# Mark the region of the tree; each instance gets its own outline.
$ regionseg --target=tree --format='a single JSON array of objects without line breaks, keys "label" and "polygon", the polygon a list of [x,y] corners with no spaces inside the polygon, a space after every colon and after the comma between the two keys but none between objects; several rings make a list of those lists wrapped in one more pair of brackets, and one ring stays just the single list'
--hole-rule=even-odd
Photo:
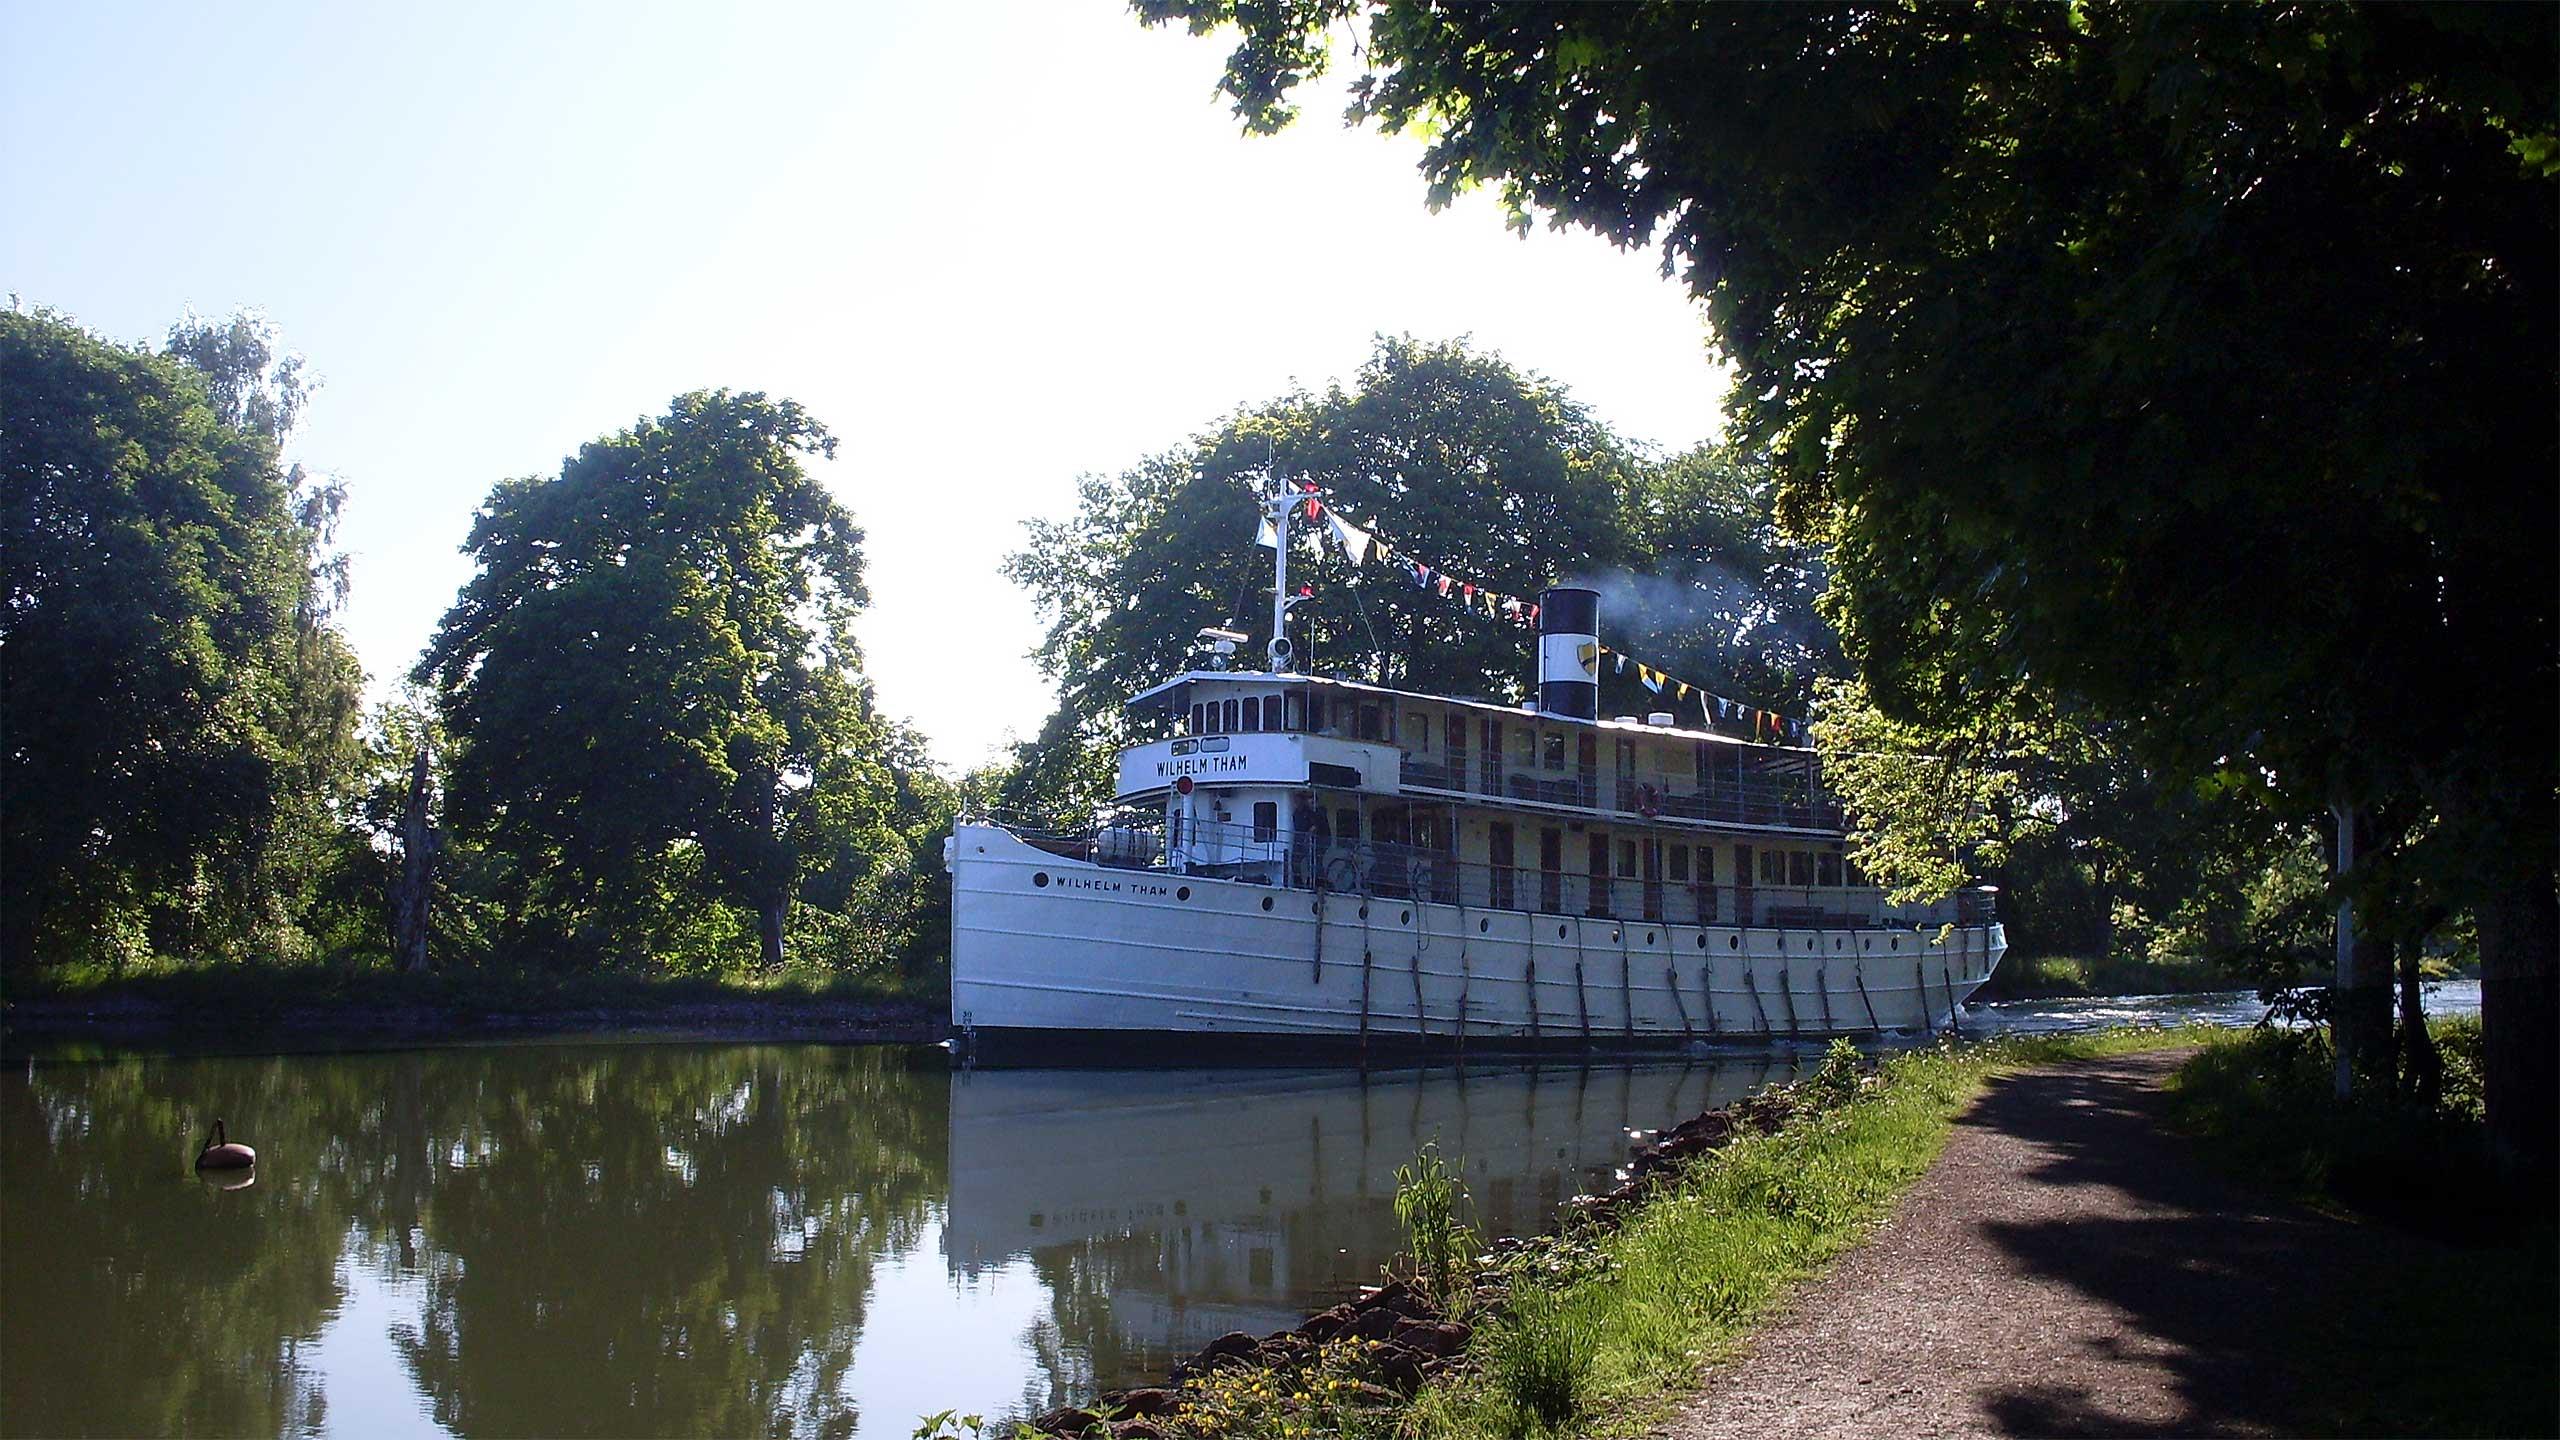
[{"label": "tree", "polygon": [[887,803],[887,782],[872,751],[878,737],[849,624],[865,596],[858,527],[801,461],[833,452],[829,433],[795,403],[723,391],[678,396],[668,413],[584,446],[554,478],[503,481],[483,504],[466,547],[481,567],[446,616],[414,678],[436,686],[453,739],[448,810],[454,825],[518,863],[516,907],[576,953],[590,956],[705,933],[698,899],[726,898],[751,915],[765,965],[781,964],[788,912],[805,878],[835,855],[837,839]]},{"label": "tree", "polygon": [[362,674],[327,616],[323,527],[300,503],[277,455],[291,412],[264,408],[246,425],[222,397],[240,376],[106,343],[50,312],[0,313],[0,473],[8,477],[0,545],[8,608],[0,617],[0,720],[5,770],[6,963],[13,971],[83,955],[292,954],[307,946],[295,923],[298,907],[334,854]]},{"label": "tree", "polygon": [[[1029,808],[1061,794],[1100,798],[1110,747],[1121,738],[1120,705],[1136,688],[1183,670],[1199,628],[1224,622],[1251,633],[1246,662],[1256,664],[1269,630],[1270,551],[1256,546],[1251,476],[1269,470],[1328,489],[1345,512],[1436,567],[1534,595],[1542,585],[1619,566],[1635,554],[1623,507],[1642,458],[1554,384],[1457,343],[1381,337],[1353,387],[1294,393],[1237,413],[1194,442],[1114,477],[1086,477],[1073,517],[1032,523],[1028,546],[1008,561],[1008,576],[1033,591],[1050,624],[1038,658],[1060,687],[1060,710],[1025,756],[1006,799]],[[1290,617],[1303,667],[1348,672],[1384,683],[1458,694],[1516,695],[1527,680],[1528,631],[1417,589],[1409,573],[1375,561],[1356,569],[1329,546],[1323,558],[1292,561],[1314,592]]]},{"label": "tree", "polygon": [[[1291,89],[1326,62],[1325,28],[1367,16],[1352,118],[1429,128],[1422,168],[1436,201],[1469,184],[1500,183],[1522,225],[1533,210],[1631,245],[1660,241],[1734,357],[1741,433],[1777,451],[1792,523],[1831,549],[1831,612],[1880,705],[1925,720],[2026,684],[2129,725],[2128,740],[2165,773],[2201,776],[2236,764],[2272,777],[2293,804],[2358,813],[2415,799],[2436,815],[2399,868],[2429,873],[2479,922],[2491,1129],[2519,1162],[2547,1169],[2560,1131],[2560,991],[2554,991],[2555,716],[2555,325],[2560,299],[2560,12],[2544,6],[2064,7],[1561,5],[1139,0],[1145,18],[1243,29],[1225,84],[1250,128],[1285,125]],[[2391,908],[2379,868],[2338,880],[2366,911]]]}]

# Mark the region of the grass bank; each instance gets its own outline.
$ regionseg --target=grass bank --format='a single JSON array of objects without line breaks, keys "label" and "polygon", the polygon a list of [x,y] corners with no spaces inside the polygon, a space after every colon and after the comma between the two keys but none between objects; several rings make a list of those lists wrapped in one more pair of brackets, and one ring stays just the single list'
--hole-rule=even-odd
[{"label": "grass bank", "polygon": [[1520,1248],[1461,1293],[1440,1293],[1437,1307],[1474,1334],[1460,1366],[1405,1398],[1377,1340],[1327,1340],[1306,1364],[1225,1371],[1190,1381],[1168,1409],[1114,1431],[1124,1440],[1183,1435],[1255,1437],[1451,1437],[1642,1433],[1714,1362],[1836,1255],[1860,1242],[1941,1153],[1955,1119],[1996,1072],[2141,1050],[2224,1042],[2226,1030],[2129,1030],[1951,1044],[1891,1057],[1872,1069],[1844,1041],[1816,1074],[1766,1109],[1789,1115],[1775,1131],[1743,1130],[1687,1168],[1673,1171],[1614,1226],[1571,1217],[1558,1234]]},{"label": "grass bank", "polygon": [[917,998],[885,979],[796,970],[755,977],[657,977],[616,974],[535,975],[469,971],[405,974],[375,967],[174,966],[121,972],[71,967],[7,985],[5,1017],[12,1038],[89,1037],[111,1040],[166,1038],[186,1042],[217,1038],[239,1043],[325,1043],[336,1039],[461,1037],[472,1035],[667,1030],[716,1035],[928,1040],[938,1038],[943,1007],[939,993]]},{"label": "grass bank", "polygon": [[2004,957],[1998,970],[1973,998],[1985,1002],[2027,999],[2060,999],[2118,995],[2189,994],[2247,988],[2223,968],[2203,960],[2168,961],[2128,956],[2092,957],[2057,954],[2014,954]]},{"label": "grass bank", "polygon": [[1770,1311],[1841,1252],[1859,1243],[1940,1154],[1955,1118],[2001,1071],[2141,1050],[2219,1043],[2225,1031],[2121,1030],[1946,1046],[1891,1057],[1864,1079],[1834,1063],[1808,1083],[1810,1105],[1776,1133],[1738,1137],[1599,1243],[1580,1273],[1521,1274],[1512,1281],[1510,1317],[1487,1328],[1483,1383],[1434,1385],[1416,1398],[1410,1429],[1429,1436],[1523,1436],[1563,1430],[1605,1435],[1642,1433],[1713,1361],[1730,1353]]}]

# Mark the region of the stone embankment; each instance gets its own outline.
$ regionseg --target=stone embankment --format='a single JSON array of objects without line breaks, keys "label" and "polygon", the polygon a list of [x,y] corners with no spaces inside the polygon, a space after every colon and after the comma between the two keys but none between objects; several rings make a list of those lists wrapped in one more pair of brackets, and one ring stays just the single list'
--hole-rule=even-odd
[{"label": "stone embankment", "polygon": [[1507,1304],[1512,1277],[1526,1273],[1566,1273],[1598,1263],[1597,1238],[1620,1225],[1657,1190],[1684,1169],[1742,1134],[1774,1132],[1805,1105],[1798,1086],[1779,1086],[1698,1115],[1661,1133],[1634,1154],[1625,1182],[1605,1193],[1578,1197],[1565,1205],[1549,1230],[1535,1239],[1507,1237],[1495,1243],[1467,1284],[1461,1319],[1406,1280],[1396,1279],[1313,1315],[1297,1327],[1259,1338],[1241,1330],[1221,1336],[1174,1366],[1166,1386],[1103,1392],[1091,1406],[1063,1406],[1038,1415],[1032,1426],[1047,1435],[1098,1440],[1165,1440],[1176,1434],[1186,1384],[1228,1371],[1258,1369],[1283,1374],[1302,1373],[1345,1344],[1357,1344],[1365,1397],[1379,1407],[1393,1406],[1463,1358],[1479,1324],[1499,1316]]}]

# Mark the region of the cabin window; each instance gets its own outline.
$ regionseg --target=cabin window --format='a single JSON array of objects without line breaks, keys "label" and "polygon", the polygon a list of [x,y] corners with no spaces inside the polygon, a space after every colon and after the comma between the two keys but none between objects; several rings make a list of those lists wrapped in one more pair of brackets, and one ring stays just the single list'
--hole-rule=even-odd
[{"label": "cabin window", "polygon": [[1190,707],[1190,716],[1189,733],[1196,735],[1206,733],[1207,724],[1203,704],[1195,701]]},{"label": "cabin window", "polygon": [[1401,743],[1416,754],[1428,754],[1430,747],[1430,729],[1427,716],[1418,711],[1405,712]]},{"label": "cabin window", "polygon": [[1493,822],[1488,828],[1489,903],[1494,907],[1508,909],[1514,907],[1514,830],[1508,822]]},{"label": "cabin window", "polygon": [[1617,875],[1621,878],[1633,878],[1637,875],[1638,865],[1638,846],[1634,840],[1622,840],[1619,844]]},{"label": "cabin window", "polygon": [[1253,809],[1253,824],[1254,838],[1257,843],[1270,843],[1276,841],[1278,834],[1278,806],[1276,802],[1264,801],[1255,803]]},{"label": "cabin window", "polygon": [[1795,851],[1789,853],[1789,884],[1801,888],[1811,887],[1814,882],[1814,876],[1811,852]]},{"label": "cabin window", "polygon": [[1525,728],[1520,732],[1517,763],[1524,768],[1536,766],[1538,757],[1538,738],[1536,730]]},{"label": "cabin window", "polygon": [[1606,836],[1595,834],[1588,837],[1587,862],[1590,892],[1587,913],[1593,916],[1604,917],[1610,914],[1610,846]]},{"label": "cabin window", "polygon": [[1562,907],[1561,861],[1562,832],[1553,828],[1543,828],[1540,832],[1539,846],[1540,882],[1540,910],[1550,913],[1561,913]]},{"label": "cabin window", "polygon": [[1268,695],[1262,698],[1263,729],[1267,731],[1278,731],[1283,728],[1281,696],[1275,695]]},{"label": "cabin window", "polygon": [[1825,852],[1817,855],[1817,884],[1824,887],[1839,887],[1842,882],[1841,856],[1836,853]]},{"label": "cabin window", "polygon": [[1866,888],[1871,883],[1854,858],[1844,858],[1846,884],[1853,888]]},{"label": "cabin window", "polygon": [[1239,705],[1237,699],[1229,698],[1222,702],[1223,715],[1221,727],[1222,733],[1236,733],[1239,729]]},{"label": "cabin window", "polygon": [[1715,850],[1710,846],[1701,845],[1697,849],[1697,883],[1701,885],[1712,885],[1716,878]]},{"label": "cabin window", "polygon": [[1294,732],[1306,729],[1305,697],[1293,692],[1285,696],[1284,729]]},{"label": "cabin window", "polygon": [[1262,707],[1258,697],[1244,697],[1241,702],[1241,732],[1258,733],[1262,728]]},{"label": "cabin window", "polygon": [[1381,715],[1379,707],[1374,705],[1363,705],[1358,708],[1358,738],[1365,741],[1374,741],[1381,738]]},{"label": "cabin window", "polygon": [[1638,778],[1635,744],[1631,737],[1619,737],[1614,742],[1614,755],[1617,777],[1623,782],[1631,782]]},{"label": "cabin window", "polygon": [[1759,854],[1759,878],[1762,884],[1783,885],[1785,881],[1785,862],[1783,852],[1764,850]]},{"label": "cabin window", "polygon": [[1668,853],[1668,878],[1672,883],[1686,884],[1690,877],[1690,848],[1685,845],[1672,845]]},{"label": "cabin window", "polygon": [[1343,807],[1337,810],[1334,833],[1336,839],[1345,844],[1356,844],[1361,838],[1360,813],[1355,807]]},{"label": "cabin window", "polygon": [[1546,732],[1541,737],[1541,763],[1543,768],[1553,771],[1563,771],[1566,765],[1565,736],[1560,732]]}]

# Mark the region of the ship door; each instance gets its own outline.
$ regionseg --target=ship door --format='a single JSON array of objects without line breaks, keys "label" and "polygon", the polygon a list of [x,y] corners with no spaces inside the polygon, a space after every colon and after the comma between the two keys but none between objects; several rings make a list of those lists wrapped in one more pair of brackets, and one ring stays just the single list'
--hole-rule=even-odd
[{"label": "ship door", "polygon": [[1597,805],[1597,781],[1598,773],[1596,736],[1586,732],[1578,737],[1577,760],[1580,791],[1578,803],[1584,806]]},{"label": "ship door", "polygon": [[1737,845],[1735,849],[1734,886],[1736,901],[1734,920],[1735,924],[1746,925],[1753,923],[1755,914],[1753,902],[1754,866],[1754,848],[1748,845]]},{"label": "ship door", "polygon": [[1642,845],[1642,912],[1645,919],[1655,921],[1664,920],[1664,907],[1663,844],[1659,839],[1647,838]]},{"label": "ship door", "polygon": [[1514,833],[1512,825],[1505,821],[1490,824],[1488,834],[1489,903],[1493,908],[1514,909]]}]

